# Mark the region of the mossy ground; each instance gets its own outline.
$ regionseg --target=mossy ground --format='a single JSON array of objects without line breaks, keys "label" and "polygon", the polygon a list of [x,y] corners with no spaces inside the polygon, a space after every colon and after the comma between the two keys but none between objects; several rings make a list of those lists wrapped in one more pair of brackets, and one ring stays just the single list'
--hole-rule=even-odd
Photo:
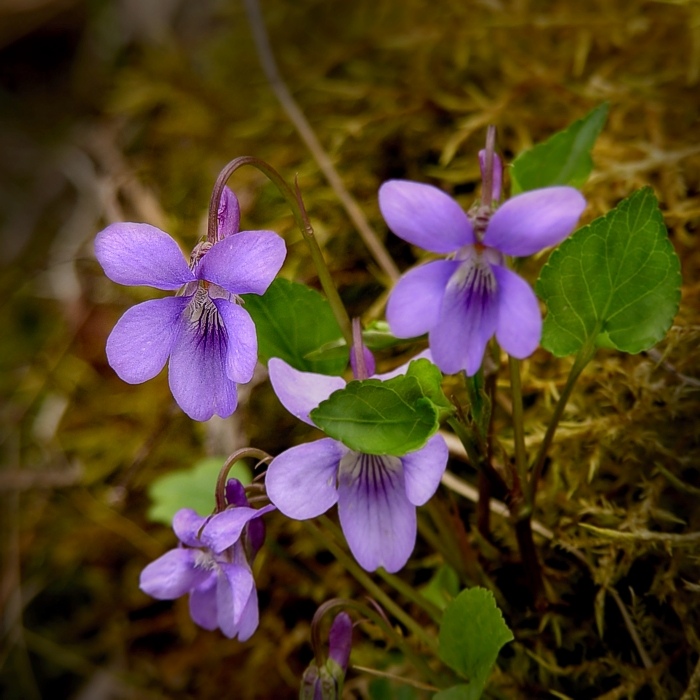
[{"label": "mossy ground", "polygon": [[[141,568],[175,543],[170,530],[147,521],[148,485],[158,476],[248,443],[273,453],[307,436],[281,408],[264,381],[252,389],[249,401],[232,420],[195,425],[173,406],[165,374],[141,386],[124,385],[107,365],[103,347],[110,329],[127,306],[151,296],[151,290],[122,288],[105,279],[91,251],[94,233],[113,220],[147,221],[174,234],[189,250],[201,235],[212,182],[225,162],[241,154],[266,159],[290,181],[296,174],[316,230],[351,314],[379,315],[385,281],[302,141],[276,101],[260,68],[241,2],[50,1],[42,4],[10,2],[0,5],[0,289],[2,425],[0,488],[3,551],[0,604],[3,614],[0,687],[5,698],[292,698],[310,656],[309,622],[318,604],[332,597],[362,597],[364,591],[300,524],[270,517],[267,546],[256,564],[262,614],[259,632],[245,645],[198,629],[189,619],[185,602],[154,602],[136,587]],[[554,536],[538,539],[551,603],[547,612],[533,611],[520,594],[523,579],[510,524],[493,516],[495,547],[475,536],[473,502],[442,489],[434,509],[453,519],[451,531],[465,554],[464,583],[491,586],[516,637],[501,656],[486,696],[497,698],[664,698],[698,698],[700,641],[700,371],[700,4],[695,0],[446,0],[264,1],[262,5],[281,72],[346,185],[403,270],[415,261],[416,251],[389,234],[378,212],[376,190],[385,178],[400,177],[435,183],[469,204],[478,181],[477,155],[488,123],[498,125],[498,144],[507,160],[608,100],[611,114],[594,150],[595,171],[583,191],[589,203],[584,222],[604,213],[639,186],[653,185],[683,269],[682,307],[665,342],[638,357],[601,350],[579,381],[551,452],[535,516]],[[241,170],[232,182],[244,207],[244,228],[272,228],[286,236],[290,252],[283,275],[316,286],[315,273],[285,205],[254,170]],[[523,367],[528,447],[534,453],[570,365],[539,350]],[[414,672],[365,625],[357,633],[353,662],[412,679]],[[425,697],[429,694],[351,670],[346,697]],[[424,583],[438,563],[421,536],[415,555],[402,575],[407,582]],[[496,423],[505,453],[509,453],[509,391],[505,379],[499,386]],[[450,469],[474,482],[472,469],[455,458]],[[435,530],[434,512],[421,513],[423,532]],[[525,272],[534,280],[542,259],[530,261]],[[615,538],[584,526],[615,530]]]}]

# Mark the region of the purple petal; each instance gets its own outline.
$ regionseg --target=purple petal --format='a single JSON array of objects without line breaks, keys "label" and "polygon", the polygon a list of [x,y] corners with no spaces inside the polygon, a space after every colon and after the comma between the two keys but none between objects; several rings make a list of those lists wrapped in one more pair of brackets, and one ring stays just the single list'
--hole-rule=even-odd
[{"label": "purple petal", "polygon": [[330,376],[296,370],[280,358],[271,358],[268,363],[269,376],[273,389],[283,406],[296,417],[310,425],[314,425],[309,416],[310,411],[314,409],[335,391],[344,388],[346,384],[345,380],[336,376]]},{"label": "purple petal", "polygon": [[271,231],[243,231],[216,243],[205,255],[197,269],[197,278],[215,283],[232,294],[254,293],[259,295],[264,293],[282,266],[286,255],[286,248],[283,238]]},{"label": "purple petal", "polygon": [[259,613],[257,591],[254,585],[241,613],[238,623],[238,641],[245,642],[253,635],[257,628],[259,623]]},{"label": "purple petal", "polygon": [[195,420],[204,421],[216,414],[222,417],[229,417],[237,407],[237,384],[228,378],[226,370],[228,365],[228,335],[218,310],[205,291],[199,290],[181,317],[179,331],[172,348],[169,366],[169,384],[175,400],[185,413]]},{"label": "purple petal", "polygon": [[229,379],[237,383],[246,383],[250,381],[253,375],[257,361],[257,349],[258,351],[256,328],[250,315],[244,308],[233,302],[221,298],[213,300],[225,327],[228,339],[228,349],[226,361],[226,373]]},{"label": "purple petal", "polygon": [[246,524],[253,519],[261,516],[275,508],[269,505],[259,509],[244,507],[229,508],[211,517],[202,533],[202,540],[207,547],[217,554],[222,552],[238,541]]},{"label": "purple petal", "polygon": [[350,451],[341,462],[338,479],[338,510],[341,525],[349,546],[358,563],[366,570],[373,571],[382,566],[390,573],[396,572],[404,566],[415,546],[416,532],[416,508],[407,499],[403,467],[397,457],[370,455]]},{"label": "purple petal", "polygon": [[430,251],[438,253],[451,253],[464,245],[474,243],[474,235],[472,226],[466,214],[458,203],[445,193],[431,185],[401,180],[393,180],[383,183],[379,190],[379,206],[382,214],[390,229],[398,236],[408,242]]},{"label": "purple petal", "polygon": [[464,370],[470,376],[476,373],[481,366],[486,345],[495,332],[497,320],[497,284],[489,262],[478,256],[466,259],[450,281],[445,294],[439,320],[430,332],[429,341],[435,364],[445,373],[449,374]]},{"label": "purple petal", "polygon": [[226,501],[228,505],[237,506],[249,506],[249,502],[247,498],[244,485],[237,478],[232,478],[227,480],[225,491]]},{"label": "purple petal", "polygon": [[435,493],[446,468],[449,455],[448,449],[444,439],[441,435],[435,434],[422,449],[404,455],[401,459],[404,469],[407,496],[409,501],[416,506],[420,506],[426,503]]},{"label": "purple petal", "polygon": [[239,631],[238,627],[243,611],[254,588],[254,582],[252,574],[247,567],[236,564],[221,564],[217,582],[216,597],[218,626],[225,635],[230,638],[236,637]]},{"label": "purple petal", "polygon": [[313,442],[292,447],[273,459],[268,468],[265,479],[268,496],[274,505],[285,515],[293,519],[302,520],[315,517],[327,511],[338,499],[336,484],[339,463],[348,450],[341,443],[329,438],[324,438]]},{"label": "purple petal", "polygon": [[391,292],[387,305],[386,316],[391,330],[394,335],[407,338],[421,335],[429,331],[438,320],[443,297],[449,280],[461,264],[457,260],[441,260],[427,263],[411,270],[401,277]]},{"label": "purple petal", "polygon": [[218,239],[220,240],[238,232],[240,221],[240,208],[238,200],[234,192],[229,187],[224,187],[220,199],[217,219],[218,221]]},{"label": "purple petal", "polygon": [[199,534],[210,517],[199,516],[192,508],[183,508],[176,512],[173,517],[172,526],[175,533],[179,540],[185,544],[192,547],[203,547],[203,542]]},{"label": "purple petal", "polygon": [[95,254],[106,274],[112,281],[126,285],[146,285],[165,290],[175,290],[195,279],[178,245],[168,234],[157,228],[147,224],[127,223],[114,223],[98,233],[95,240]]},{"label": "purple petal", "polygon": [[556,245],[563,240],[573,231],[586,203],[581,193],[571,187],[557,186],[530,191],[507,200],[492,216],[483,240],[484,245],[495,248],[508,255],[515,256],[528,256],[548,247]]},{"label": "purple petal", "polygon": [[340,612],[335,618],[329,631],[329,659],[332,659],[344,672],[347,668],[352,647],[352,631],[353,627],[351,617],[345,612]]},{"label": "purple petal", "polygon": [[107,340],[106,353],[110,365],[122,380],[132,384],[142,383],[156,376],[164,367],[176,337],[180,318],[189,301],[188,297],[168,297],[143,302],[127,310],[118,321]]},{"label": "purple petal", "polygon": [[159,600],[175,599],[183,595],[204,581],[208,572],[195,566],[198,550],[179,548],[169,551],[145,567],[140,576],[140,588],[146,593]]},{"label": "purple petal", "polygon": [[514,272],[502,266],[494,265],[492,269],[498,283],[498,315],[496,333],[497,340],[505,351],[516,358],[522,359],[532,354],[538,346],[541,338],[542,328],[542,319],[538,302],[534,292],[526,282]]},{"label": "purple petal", "polygon": [[189,599],[189,605],[190,615],[196,624],[205,629],[212,631],[216,629],[218,625],[217,615],[216,594],[217,575],[212,571],[210,571],[206,580],[191,591]]}]

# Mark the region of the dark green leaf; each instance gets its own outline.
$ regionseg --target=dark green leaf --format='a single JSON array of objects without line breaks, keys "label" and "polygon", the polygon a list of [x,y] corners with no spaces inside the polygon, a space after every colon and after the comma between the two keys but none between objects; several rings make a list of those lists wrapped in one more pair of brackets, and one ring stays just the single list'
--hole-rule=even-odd
[{"label": "dark green leaf", "polygon": [[446,664],[469,681],[468,688],[469,694],[462,696],[467,700],[475,700],[479,698],[502,646],[513,639],[513,635],[505,623],[492,593],[486,589],[475,587],[461,592],[447,607],[444,612],[439,634],[439,656]]},{"label": "dark green leaf", "polygon": [[537,291],[549,309],[544,324],[542,345],[558,357],[576,353],[586,344],[592,342],[634,354],[649,348],[661,340],[672,323],[680,301],[680,263],[670,242],[656,198],[650,187],[636,192],[607,214],[578,231],[552,253],[538,280]]},{"label": "dark green leaf", "polygon": [[256,325],[260,357],[264,362],[273,357],[279,357],[298,370],[331,375],[340,375],[348,365],[348,350],[344,346],[325,355],[316,353],[319,348],[342,339],[342,335],[328,302],[321,294],[304,285],[277,278],[272,283],[264,295],[243,295],[246,310],[250,313]]},{"label": "dark green leaf", "polygon": [[401,456],[422,447],[439,427],[437,411],[430,400],[423,395],[417,378],[403,375],[384,382],[374,379],[350,382],[345,388],[335,392],[310,413],[312,421],[330,436],[342,442],[351,449],[368,454]]},{"label": "dark green leaf", "polygon": [[529,190],[556,185],[568,185],[580,188],[586,181],[593,167],[590,152],[606,120],[609,104],[603,103],[581,119],[572,124],[564,130],[555,134],[547,140],[520,154],[513,162],[511,171],[512,189],[513,195]]}]

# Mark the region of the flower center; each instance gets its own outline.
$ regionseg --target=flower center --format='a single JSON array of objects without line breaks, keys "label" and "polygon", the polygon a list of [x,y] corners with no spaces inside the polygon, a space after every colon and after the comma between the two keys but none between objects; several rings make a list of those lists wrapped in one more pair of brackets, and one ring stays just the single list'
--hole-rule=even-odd
[{"label": "flower center", "polygon": [[355,483],[358,491],[368,498],[384,497],[388,501],[388,493],[399,487],[403,466],[399,457],[384,455],[374,455],[351,451],[340,460],[338,479],[347,483]]},{"label": "flower center", "polygon": [[490,219],[494,212],[494,208],[490,205],[485,205],[477,202],[467,213],[472,225],[477,246],[481,244],[489,224]]}]

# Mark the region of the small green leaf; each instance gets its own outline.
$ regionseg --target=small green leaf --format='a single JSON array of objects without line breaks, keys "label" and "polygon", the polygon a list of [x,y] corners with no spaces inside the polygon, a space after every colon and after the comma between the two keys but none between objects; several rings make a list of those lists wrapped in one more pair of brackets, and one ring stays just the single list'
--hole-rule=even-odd
[{"label": "small green leaf", "polygon": [[511,176],[513,195],[529,190],[556,185],[568,185],[580,188],[586,181],[593,167],[590,152],[605,122],[608,111],[608,103],[603,103],[581,119],[576,121],[564,130],[553,135],[547,140],[520,154],[512,163]]},{"label": "small green leaf", "polygon": [[419,383],[423,396],[429,399],[439,412],[441,418],[455,412],[455,407],[447,398],[442,390],[441,385],[443,377],[442,373],[437,366],[424,357],[419,359],[411,361],[406,372],[406,376],[411,376],[416,378]]},{"label": "small green leaf", "polygon": [[648,349],[661,340],[670,326],[677,311],[680,299],[680,262],[668,238],[662,215],[653,191],[648,187],[634,193],[606,215],[579,230],[554,251],[542,271],[536,287],[538,295],[544,300],[548,308],[543,330],[542,345],[558,357],[573,354],[589,343],[634,353]]},{"label": "small green leaf", "polygon": [[[501,648],[514,638],[506,624],[491,592],[482,588],[476,587],[462,591],[447,607],[444,612],[439,634],[439,656],[450,667],[469,681],[467,688],[470,694],[461,696],[467,700],[478,700]],[[455,694],[447,697],[456,698],[461,697]]]},{"label": "small green leaf", "polygon": [[439,427],[437,412],[431,401],[423,395],[417,378],[403,375],[384,382],[374,379],[352,381],[343,389],[337,391],[310,413],[312,421],[332,438],[339,440],[351,449],[368,454],[401,456],[422,447]]},{"label": "small green leaf", "polygon": [[459,577],[453,568],[443,563],[436,571],[430,580],[420,590],[421,594],[441,610],[445,609],[449,602],[457,596],[459,589]]},{"label": "small green leaf", "polygon": [[[277,278],[272,283],[264,295],[243,295],[246,310],[251,314],[257,329],[259,353],[262,360],[266,361],[272,357],[279,357],[298,370],[331,375],[340,375],[348,365],[348,349],[334,345],[343,337],[327,300],[318,292],[304,285]],[[315,352],[324,346],[336,349],[326,354]]]},{"label": "small green leaf", "polygon": [[[191,469],[182,470],[159,477],[151,483],[148,492],[152,502],[147,514],[151,521],[171,525],[174,514],[182,508],[193,508],[200,516],[208,515],[213,511],[215,504],[215,488],[218,475],[227,457],[211,457],[198,461]],[[236,478],[244,484],[251,483],[251,472],[245,462],[239,461],[234,464],[229,474],[229,478]]]}]

